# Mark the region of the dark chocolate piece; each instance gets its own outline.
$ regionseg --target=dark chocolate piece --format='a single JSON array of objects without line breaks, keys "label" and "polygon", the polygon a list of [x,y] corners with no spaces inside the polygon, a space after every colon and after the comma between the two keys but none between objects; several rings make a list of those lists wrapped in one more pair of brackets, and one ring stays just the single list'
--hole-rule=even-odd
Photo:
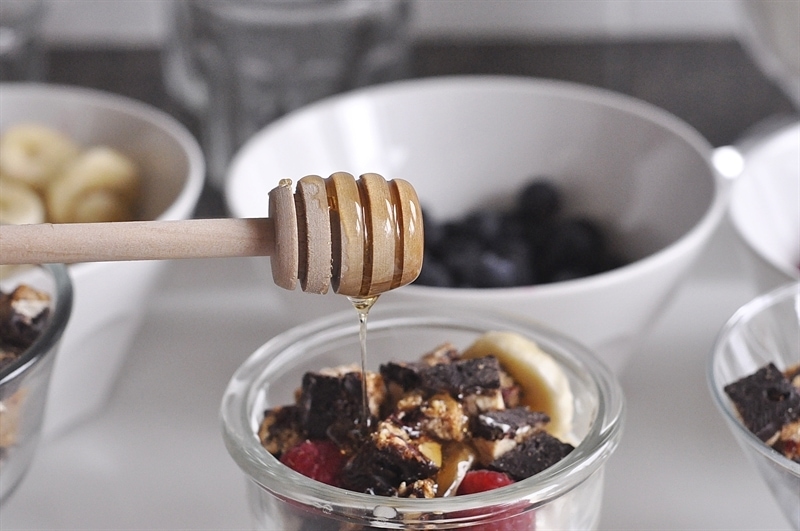
[{"label": "dark chocolate piece", "polygon": [[460,398],[468,394],[479,394],[485,390],[495,390],[500,388],[500,365],[496,358],[492,356],[473,359],[457,360],[447,364],[439,364],[424,368],[420,374],[422,381],[422,389],[431,394],[446,392],[455,398]]},{"label": "dark chocolate piece", "polygon": [[488,467],[489,469],[507,473],[514,479],[518,481],[532,476],[555,464],[569,454],[574,448],[571,444],[565,443],[543,431],[538,431],[519,444],[513,449],[505,453],[490,463]]},{"label": "dark chocolate piece", "polygon": [[724,387],[724,390],[733,403],[745,426],[760,439],[765,442],[772,438],[786,424],[800,419],[800,393],[777,367],[770,363],[754,373]]},{"label": "dark chocolate piece", "polygon": [[321,439],[329,436],[329,429],[336,424],[346,423],[348,425],[333,427],[338,432],[352,430],[354,426],[361,424],[363,415],[361,377],[360,372],[348,372],[339,376],[311,372],[304,374],[299,402],[301,414],[301,423],[308,437],[314,439]]},{"label": "dark chocolate piece", "polygon": [[550,419],[545,413],[531,411],[526,407],[517,407],[512,409],[490,411],[478,414],[474,419],[471,427],[473,436],[489,440],[497,440],[505,438],[514,438],[519,430],[532,431],[542,428]]},{"label": "dark chocolate piece", "polygon": [[438,466],[422,453],[417,445],[404,430],[388,421],[380,423],[368,441],[362,445],[345,467],[342,474],[342,486],[347,489],[377,495],[398,496],[398,489],[402,483],[411,484],[419,480],[433,477],[438,470]]},{"label": "dark chocolate piece", "polygon": [[395,383],[404,391],[408,391],[420,387],[422,381],[420,373],[425,366],[419,363],[392,362],[381,365],[379,371],[386,384]]}]

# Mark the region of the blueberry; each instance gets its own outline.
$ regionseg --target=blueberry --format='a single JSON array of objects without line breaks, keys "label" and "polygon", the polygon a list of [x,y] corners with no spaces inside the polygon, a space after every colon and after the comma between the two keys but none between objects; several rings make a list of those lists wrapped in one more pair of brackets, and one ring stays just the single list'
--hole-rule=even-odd
[{"label": "blueberry", "polygon": [[455,286],[466,287],[471,287],[475,285],[480,274],[476,269],[476,265],[483,250],[483,245],[475,238],[468,237],[462,235],[461,237],[449,239],[444,247],[445,251],[441,259],[449,271],[453,279]]},{"label": "blueberry", "polygon": [[541,261],[539,264],[541,276],[549,281],[555,281],[593,274],[600,271],[605,255],[605,243],[599,227],[592,221],[580,218],[563,220],[555,225],[549,239],[544,244]]},{"label": "blueberry", "polygon": [[426,249],[437,248],[442,240],[444,239],[446,233],[444,224],[435,217],[429,214],[427,210],[424,208],[422,209],[424,228],[424,245]]},{"label": "blueberry", "polygon": [[510,287],[518,285],[520,276],[519,269],[519,265],[512,259],[508,257],[504,257],[492,251],[487,251],[481,253],[475,266],[475,277],[474,286],[480,288],[495,288]]},{"label": "blueberry", "polygon": [[525,185],[520,192],[517,203],[517,211],[531,223],[539,223],[553,218],[558,214],[561,204],[561,194],[555,184],[549,180],[544,178],[539,178],[532,181]]},{"label": "blueberry", "polygon": [[437,287],[453,287],[454,283],[452,276],[446,266],[440,261],[429,253],[425,253],[422,268],[418,277],[415,281],[416,284]]},{"label": "blueberry", "polygon": [[503,236],[504,232],[504,214],[498,212],[486,210],[481,210],[468,215],[461,224],[464,230],[472,234],[485,243],[490,243]]}]

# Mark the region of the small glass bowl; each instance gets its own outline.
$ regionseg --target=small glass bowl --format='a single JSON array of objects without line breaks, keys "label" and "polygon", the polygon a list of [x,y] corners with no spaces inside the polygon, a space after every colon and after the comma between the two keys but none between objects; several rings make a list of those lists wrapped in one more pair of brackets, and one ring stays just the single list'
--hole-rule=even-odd
[{"label": "small glass bowl", "polygon": [[72,305],[72,284],[64,265],[43,265],[32,267],[26,267],[17,273],[1,280],[0,285],[6,294],[23,283],[51,296],[51,307],[47,325],[32,345],[16,359],[0,371],[0,432],[2,442],[0,452],[0,504],[9,497],[22,480],[32,461],[41,433],[49,384],[59,342],[70,316]]},{"label": "small glass bowl", "polygon": [[772,361],[781,371],[800,364],[800,283],[792,283],[762,295],[747,303],[734,314],[722,329],[713,349],[709,362],[707,374],[712,396],[734,436],[748,458],[756,467],[769,487],[787,519],[795,529],[800,530],[800,463],[794,462],[771,448],[748,430],[740,420],[734,407],[724,391],[726,385],[751,374]]},{"label": "small glass bowl", "polygon": [[588,349],[532,321],[495,312],[425,306],[382,305],[380,300],[369,314],[367,342],[368,370],[377,370],[380,364],[392,360],[412,361],[446,341],[462,349],[488,330],[508,330],[520,333],[533,340],[556,359],[567,375],[575,398],[572,437],[580,442],[566,458],[535,476],[503,488],[474,495],[429,499],[382,497],[343,490],[310,479],[283,465],[262,447],[256,434],[265,409],[293,402],[293,394],[305,372],[360,361],[359,325],[355,310],[340,313],[293,328],[264,344],[236,371],[224,395],[221,409],[225,442],[231,455],[249,479],[248,493],[257,528],[284,531],[358,529],[481,529],[503,522],[527,530],[535,519],[535,529],[596,529],[601,509],[604,464],[617,447],[622,432],[624,401],[621,388],[612,373]]}]

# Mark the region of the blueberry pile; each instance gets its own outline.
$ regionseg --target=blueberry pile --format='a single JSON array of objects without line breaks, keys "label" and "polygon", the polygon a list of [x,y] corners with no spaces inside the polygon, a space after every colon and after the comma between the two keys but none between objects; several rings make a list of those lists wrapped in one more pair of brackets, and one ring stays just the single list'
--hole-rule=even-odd
[{"label": "blueberry pile", "polygon": [[530,180],[520,191],[515,207],[509,211],[478,210],[458,220],[439,221],[424,212],[425,228],[425,252],[422,270],[415,284],[428,286],[466,288],[499,288],[556,282],[596,274],[622,265],[624,261],[611,253],[604,234],[596,222],[585,217],[562,215],[563,196],[554,182],[544,178]]}]

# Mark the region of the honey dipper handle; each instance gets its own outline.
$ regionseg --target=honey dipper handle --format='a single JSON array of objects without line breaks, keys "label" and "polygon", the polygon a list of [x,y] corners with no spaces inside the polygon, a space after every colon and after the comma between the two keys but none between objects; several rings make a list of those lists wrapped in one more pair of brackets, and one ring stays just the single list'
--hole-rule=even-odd
[{"label": "honey dipper handle", "polygon": [[246,219],[205,219],[95,223],[17,225],[0,225],[0,264],[66,263],[112,261],[259,256],[271,256],[275,248],[274,222],[268,218],[250,218]]}]

